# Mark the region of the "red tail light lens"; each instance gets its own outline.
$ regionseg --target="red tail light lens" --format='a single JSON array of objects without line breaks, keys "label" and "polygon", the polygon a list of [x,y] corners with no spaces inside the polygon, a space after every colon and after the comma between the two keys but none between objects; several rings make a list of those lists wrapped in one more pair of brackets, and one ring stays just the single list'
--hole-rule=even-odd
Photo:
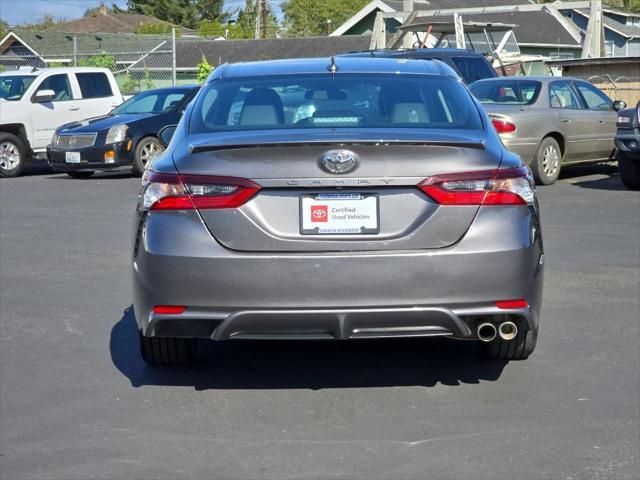
[{"label": "red tail light lens", "polygon": [[245,203],[260,190],[260,185],[243,178],[193,175],[164,174],[148,171],[143,178],[143,187],[139,201],[139,209],[144,210],[178,210],[236,208]]},{"label": "red tail light lens", "polygon": [[515,132],[517,128],[515,124],[511,122],[501,119],[495,118],[491,119],[493,125],[495,129],[499,134],[506,133],[511,133]]},{"label": "red tail light lens", "polygon": [[429,177],[417,186],[438,203],[445,205],[525,205],[534,203],[534,187],[527,167],[513,169],[467,172]]},{"label": "red tail light lens", "polygon": [[153,313],[158,314],[183,314],[186,310],[186,306],[164,305],[157,305],[153,307]]},{"label": "red tail light lens", "polygon": [[496,307],[503,309],[515,309],[526,308],[530,305],[525,301],[527,300],[520,299],[516,300],[504,300],[495,302]]}]

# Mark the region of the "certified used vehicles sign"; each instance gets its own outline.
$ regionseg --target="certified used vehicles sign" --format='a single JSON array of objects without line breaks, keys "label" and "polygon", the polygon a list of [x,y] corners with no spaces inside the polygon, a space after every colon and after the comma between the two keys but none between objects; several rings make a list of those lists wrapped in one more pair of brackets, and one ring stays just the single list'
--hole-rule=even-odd
[{"label": "certified used vehicles sign", "polygon": [[379,233],[379,216],[378,195],[374,194],[346,193],[328,193],[326,194],[304,195],[300,197],[300,230],[302,234],[372,234]]}]

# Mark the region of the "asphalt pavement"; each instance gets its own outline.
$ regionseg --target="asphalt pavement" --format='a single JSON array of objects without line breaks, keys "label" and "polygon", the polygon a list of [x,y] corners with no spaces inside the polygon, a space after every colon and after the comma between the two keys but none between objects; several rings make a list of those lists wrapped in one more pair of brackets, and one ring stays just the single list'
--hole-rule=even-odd
[{"label": "asphalt pavement", "polygon": [[130,290],[130,233],[139,180],[124,174],[98,175],[86,181],[38,170],[19,179],[0,179],[0,479],[364,478],[511,479],[637,479],[640,465],[640,193],[624,190],[614,167],[603,165],[570,168],[556,185],[540,188],[546,256],[544,305],[537,351],[525,362],[488,361],[476,356],[473,343],[449,341],[404,341],[233,343],[200,345],[200,363],[185,368],[150,368],[139,359]]}]

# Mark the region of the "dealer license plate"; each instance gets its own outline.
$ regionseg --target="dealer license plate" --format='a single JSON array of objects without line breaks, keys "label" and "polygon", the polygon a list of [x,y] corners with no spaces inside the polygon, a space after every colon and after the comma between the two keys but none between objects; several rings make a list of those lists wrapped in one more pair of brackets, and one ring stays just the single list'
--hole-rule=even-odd
[{"label": "dealer license plate", "polygon": [[65,162],[68,163],[81,163],[81,157],[79,152],[65,152]]},{"label": "dealer license plate", "polygon": [[306,195],[300,196],[300,233],[308,235],[329,234],[379,234],[379,198],[377,194],[346,193],[321,193],[323,194]]}]

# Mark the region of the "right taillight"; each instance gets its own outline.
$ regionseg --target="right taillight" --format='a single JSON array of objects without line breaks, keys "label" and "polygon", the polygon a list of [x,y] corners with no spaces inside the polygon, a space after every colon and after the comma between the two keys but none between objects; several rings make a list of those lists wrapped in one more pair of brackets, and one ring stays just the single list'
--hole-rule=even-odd
[{"label": "right taillight", "polygon": [[514,123],[503,119],[497,118],[492,118],[491,121],[496,131],[500,134],[511,133],[515,132],[517,128]]},{"label": "right taillight", "polygon": [[527,167],[511,169],[470,172],[433,176],[426,179],[417,186],[438,203],[445,205],[521,205],[534,204],[534,187]]},{"label": "right taillight", "polygon": [[139,210],[182,210],[205,209],[236,208],[244,204],[260,190],[260,186],[252,181],[242,178],[213,176],[166,174],[148,171],[144,174],[138,206]]}]

